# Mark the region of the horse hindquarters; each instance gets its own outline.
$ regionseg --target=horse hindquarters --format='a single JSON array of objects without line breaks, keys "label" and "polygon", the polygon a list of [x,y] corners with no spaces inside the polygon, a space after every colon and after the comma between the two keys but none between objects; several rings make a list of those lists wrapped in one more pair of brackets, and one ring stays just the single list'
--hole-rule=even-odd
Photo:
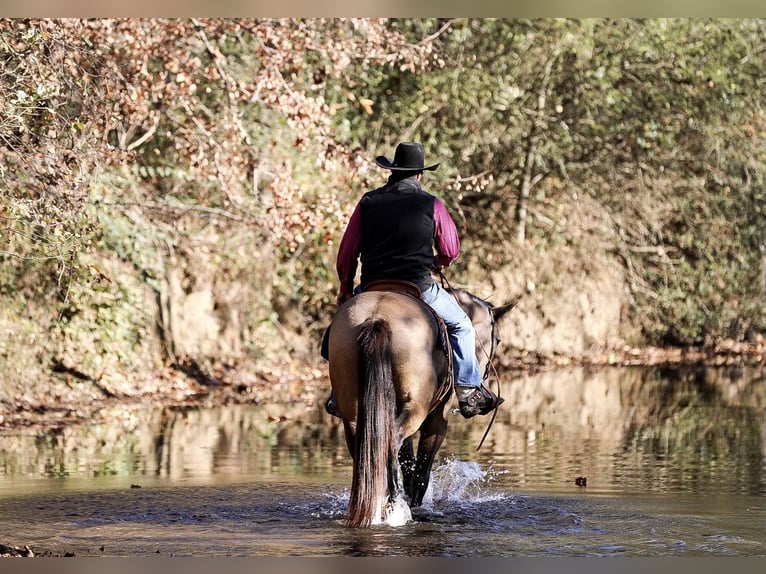
[{"label": "horse hindquarters", "polygon": [[370,525],[378,513],[383,512],[388,494],[395,496],[400,489],[399,481],[398,445],[395,418],[396,400],[392,377],[391,329],[385,321],[379,319],[362,324],[358,338],[359,354],[359,392],[355,444],[353,456],[353,474],[347,521],[348,527],[365,527]]}]

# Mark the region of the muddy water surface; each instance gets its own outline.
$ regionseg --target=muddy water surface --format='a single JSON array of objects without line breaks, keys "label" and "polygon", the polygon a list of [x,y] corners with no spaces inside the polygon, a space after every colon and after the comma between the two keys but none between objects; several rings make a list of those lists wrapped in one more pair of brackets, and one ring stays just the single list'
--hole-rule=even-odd
[{"label": "muddy water surface", "polygon": [[382,556],[766,556],[766,390],[762,369],[712,370],[611,369],[592,371],[575,369],[505,378],[501,383],[506,402],[481,450],[476,452],[488,419],[452,417],[448,437],[437,458],[431,489],[413,521],[403,526],[351,531],[343,527],[351,470],[339,426],[316,405],[240,406],[179,410],[124,407],[108,412],[108,422],[46,431],[5,431],[0,436],[0,544],[27,545],[38,553],[108,556]]}]

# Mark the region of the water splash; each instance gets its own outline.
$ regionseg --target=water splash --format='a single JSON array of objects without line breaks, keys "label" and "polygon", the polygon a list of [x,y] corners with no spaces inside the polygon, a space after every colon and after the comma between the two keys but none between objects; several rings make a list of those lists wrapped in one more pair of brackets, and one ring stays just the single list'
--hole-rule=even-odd
[{"label": "water splash", "polygon": [[[486,471],[476,461],[463,461],[453,457],[443,460],[433,467],[430,483],[423,499],[422,506],[416,510],[416,514],[422,517],[422,510],[434,516],[442,515],[456,509],[469,509],[485,503],[508,499],[508,495],[488,488],[489,483],[495,480],[498,475],[507,471],[495,472],[491,464]],[[396,501],[387,501],[385,509],[379,505],[372,521],[373,525],[401,526],[413,521],[413,512],[405,498],[400,496]],[[346,513],[350,494],[347,489],[339,493],[326,493],[325,503],[320,514],[338,516]]]},{"label": "water splash", "polygon": [[386,510],[385,517],[378,523],[383,523],[389,526],[394,527],[402,526],[412,521],[412,514],[408,503],[402,496],[398,496],[396,500],[390,501],[386,504]]},{"label": "water splash", "polygon": [[350,494],[348,489],[345,489],[340,492],[327,492],[324,497],[326,502],[325,504],[321,504],[319,509],[314,510],[311,514],[313,517],[318,518],[324,516],[329,516],[333,518],[339,518],[345,516],[347,509]]},{"label": "water splash", "polygon": [[480,464],[474,461],[462,461],[455,458],[450,458],[443,461],[433,469],[430,483],[423,500],[423,506],[432,508],[443,503],[473,503],[496,499],[500,495],[487,491],[484,487],[492,478],[491,472],[483,470]]},{"label": "water splash", "polygon": [[[385,525],[393,527],[401,526],[412,521],[412,515],[409,505],[404,497],[400,495],[397,499],[393,501],[389,500],[385,505],[385,513],[382,505],[378,505],[372,521],[372,525]],[[311,514],[314,518],[319,518],[323,516],[329,516],[335,518],[346,516],[350,496],[350,492],[347,488],[340,492],[329,492],[324,495],[325,501],[319,510],[315,510]]]}]

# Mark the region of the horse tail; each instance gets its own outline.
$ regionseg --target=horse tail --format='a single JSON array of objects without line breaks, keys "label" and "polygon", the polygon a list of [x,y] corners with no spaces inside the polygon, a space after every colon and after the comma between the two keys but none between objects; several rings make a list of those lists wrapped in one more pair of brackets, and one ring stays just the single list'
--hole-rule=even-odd
[{"label": "horse tail", "polygon": [[387,489],[391,480],[389,473],[396,465],[396,433],[395,428],[396,400],[392,376],[391,330],[387,322],[381,319],[364,322],[358,337],[359,357],[359,391],[355,447],[352,482],[347,520],[348,527],[368,527],[378,512],[382,513]]}]

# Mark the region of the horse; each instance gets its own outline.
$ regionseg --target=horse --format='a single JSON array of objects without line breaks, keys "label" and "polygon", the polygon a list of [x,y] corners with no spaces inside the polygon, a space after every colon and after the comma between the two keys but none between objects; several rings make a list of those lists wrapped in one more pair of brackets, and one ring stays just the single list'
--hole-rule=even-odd
[{"label": "horse", "polygon": [[[402,499],[411,508],[420,507],[429,483],[434,458],[446,435],[452,387],[451,357],[443,341],[440,319],[426,303],[411,294],[389,290],[363,291],[348,300],[337,310],[329,330],[329,375],[339,414],[343,424],[347,448],[352,458],[352,482],[346,521],[347,527],[366,527],[382,522]],[[498,344],[497,321],[515,306],[515,302],[497,307],[464,290],[448,289],[471,319],[476,331],[477,356],[486,380],[494,353]],[[420,432],[416,455],[413,446],[414,435]]]}]

